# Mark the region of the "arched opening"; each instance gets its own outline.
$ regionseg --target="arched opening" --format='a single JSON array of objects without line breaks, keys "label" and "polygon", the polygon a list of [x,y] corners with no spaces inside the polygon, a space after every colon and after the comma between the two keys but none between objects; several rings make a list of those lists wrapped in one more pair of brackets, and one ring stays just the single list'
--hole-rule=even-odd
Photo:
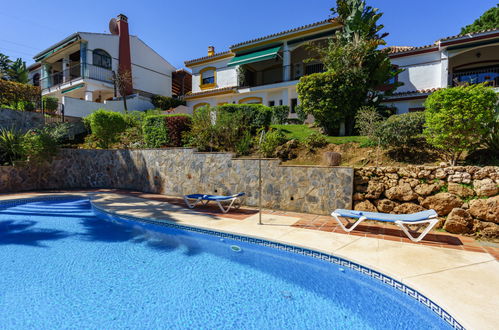
[{"label": "arched opening", "polygon": [[237,103],[242,104],[262,104],[263,99],[260,97],[247,97],[242,99]]},{"label": "arched opening", "polygon": [[93,65],[96,66],[107,69],[111,70],[112,66],[112,59],[110,55],[105,51],[101,49],[95,49],[93,52]]},{"label": "arched opening", "polygon": [[208,106],[211,104],[204,102],[203,103],[199,103],[193,106],[193,110],[195,110],[204,106]]}]

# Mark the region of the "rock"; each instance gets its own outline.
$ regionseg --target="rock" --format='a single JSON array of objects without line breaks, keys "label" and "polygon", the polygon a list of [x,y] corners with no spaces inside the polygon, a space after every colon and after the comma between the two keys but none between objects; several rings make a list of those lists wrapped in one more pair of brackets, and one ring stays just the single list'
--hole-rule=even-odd
[{"label": "rock", "polygon": [[462,200],[458,197],[452,194],[448,193],[439,193],[428,197],[420,204],[424,207],[428,209],[434,209],[440,216],[444,216],[448,214],[455,208],[460,208],[463,204]]},{"label": "rock", "polygon": [[430,195],[435,192],[439,189],[439,185],[435,184],[420,184],[414,188],[414,191],[418,194],[422,196],[425,196]]},{"label": "rock", "polygon": [[417,204],[413,203],[403,203],[394,208],[393,212],[396,214],[407,214],[419,212],[424,210],[426,209]]},{"label": "rock", "polygon": [[488,221],[496,223],[499,223],[499,196],[495,196],[487,199],[478,199],[470,201],[469,206],[469,211],[473,217],[477,218],[481,220]]},{"label": "rock", "polygon": [[396,202],[392,201],[388,199],[380,199],[382,200],[377,200],[376,199],[375,204],[379,212],[388,213],[389,213],[399,204]]},{"label": "rock", "polygon": [[448,188],[448,192],[464,198],[474,196],[475,194],[474,190],[468,187],[461,184],[455,183],[449,183]]},{"label": "rock", "polygon": [[356,201],[361,201],[365,199],[365,194],[363,193],[354,193],[353,196],[353,200]]},{"label": "rock", "polygon": [[453,208],[446,220],[443,228],[448,232],[457,234],[470,233],[473,231],[474,223],[473,219],[469,212],[461,208]]},{"label": "rock", "polygon": [[383,184],[379,182],[375,181],[370,181],[367,188],[366,198],[373,199],[378,199],[384,191],[385,189]]},{"label": "rock", "polygon": [[474,224],[473,231],[477,233],[479,237],[494,238],[499,238],[499,225],[496,224],[492,222],[487,222],[478,220],[474,220]]},{"label": "rock", "polygon": [[355,203],[354,208],[354,210],[360,211],[377,212],[377,210],[375,206],[369,200],[365,200],[365,201]]},{"label": "rock", "polygon": [[389,189],[385,191],[385,195],[388,199],[393,200],[405,201],[409,201],[417,199],[418,196],[412,189],[409,183],[403,183]]},{"label": "rock", "polygon": [[276,148],[276,149],[275,153],[277,157],[284,161],[296,158],[298,154],[297,148],[298,150],[299,146],[299,141],[295,139],[292,139],[284,144]]},{"label": "rock", "polygon": [[499,192],[499,186],[492,179],[486,178],[488,179],[479,180],[475,180],[473,183],[474,188],[478,196],[482,196],[487,197],[497,195]]},{"label": "rock", "polygon": [[339,166],[341,163],[341,159],[342,157],[340,153],[336,152],[324,152],[323,157],[324,164],[327,166]]}]

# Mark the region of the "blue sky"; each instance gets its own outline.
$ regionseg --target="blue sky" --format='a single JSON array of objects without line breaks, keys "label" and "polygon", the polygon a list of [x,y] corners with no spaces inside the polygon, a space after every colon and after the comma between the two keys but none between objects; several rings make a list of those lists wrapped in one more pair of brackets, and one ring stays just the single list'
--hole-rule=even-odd
[{"label": "blue sky", "polygon": [[[120,1],[108,0],[77,2],[72,2],[57,0],[48,1],[4,0],[0,12],[0,52],[15,58],[20,56],[29,64],[33,63],[32,56],[38,52],[76,31],[101,32],[108,32],[108,20],[121,12],[129,17],[130,33],[138,36],[176,67],[182,67],[185,60],[201,57],[206,55],[208,45],[214,45],[217,52],[227,50],[230,45],[325,19],[330,14],[329,9],[334,6],[335,1],[327,0],[254,0],[250,1],[224,0],[209,1],[201,0],[178,1],[164,0],[124,0]],[[498,0],[368,0],[369,5],[379,8],[384,14],[382,21],[390,35],[387,40],[390,45],[416,46],[432,43],[437,39],[459,33],[461,27],[472,22],[486,10],[496,4]]]}]

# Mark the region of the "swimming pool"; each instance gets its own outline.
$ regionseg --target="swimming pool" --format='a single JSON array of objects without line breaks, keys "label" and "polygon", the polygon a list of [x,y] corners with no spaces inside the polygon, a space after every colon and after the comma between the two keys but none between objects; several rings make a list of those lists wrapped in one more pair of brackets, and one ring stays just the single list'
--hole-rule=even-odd
[{"label": "swimming pool", "polygon": [[97,217],[88,200],[42,200],[6,207],[0,207],[0,324],[2,329],[41,329],[64,328],[107,329],[119,328],[142,329],[185,328],[318,329],[449,329],[449,324],[415,299],[396,289],[358,271],[317,258],[239,240],[171,227],[108,216],[97,210],[99,217],[108,217],[111,221]]}]

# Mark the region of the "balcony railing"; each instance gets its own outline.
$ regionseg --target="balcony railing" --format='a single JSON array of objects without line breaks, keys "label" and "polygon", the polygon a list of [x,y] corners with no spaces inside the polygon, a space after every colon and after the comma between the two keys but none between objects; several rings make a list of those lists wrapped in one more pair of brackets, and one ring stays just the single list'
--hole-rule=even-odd
[{"label": "balcony railing", "polygon": [[290,70],[290,80],[298,80],[301,76],[324,72],[325,70],[324,64],[320,63],[313,64],[307,64],[303,65],[300,73],[292,72],[293,65],[288,68],[285,66],[281,66],[259,71],[247,70],[243,75],[239,77],[239,87],[253,87],[272,84],[283,82],[285,81],[283,78],[286,70]]},{"label": "balcony railing", "polygon": [[54,73],[40,80],[40,86],[43,91],[58,87],[63,84],[67,84],[71,85],[76,81],[82,79],[92,79],[101,81],[113,84],[113,71],[108,69],[93,65],[84,63],[72,66],[62,71]]},{"label": "balcony railing", "polygon": [[477,84],[487,82],[489,82],[489,86],[499,87],[499,66],[495,66],[497,67],[492,67],[480,69],[470,70],[458,72],[452,74],[452,87],[462,83]]}]

